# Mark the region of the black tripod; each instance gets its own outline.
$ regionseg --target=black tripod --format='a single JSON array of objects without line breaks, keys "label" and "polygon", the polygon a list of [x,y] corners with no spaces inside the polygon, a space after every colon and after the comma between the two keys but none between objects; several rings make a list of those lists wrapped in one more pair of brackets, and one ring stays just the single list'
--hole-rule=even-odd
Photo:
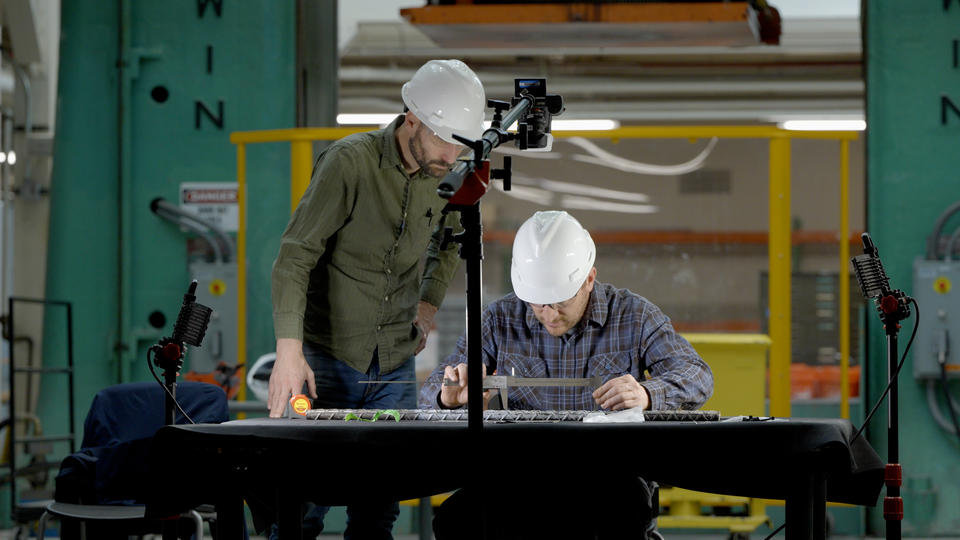
[{"label": "black tripod", "polygon": [[[438,185],[438,196],[450,200],[445,211],[459,211],[463,232],[453,236],[451,229],[446,230],[442,250],[452,241],[460,244],[460,258],[466,261],[466,289],[467,301],[466,318],[467,366],[468,388],[468,429],[472,449],[482,448],[483,418],[483,387],[476,382],[482,380],[484,368],[491,374],[496,368],[495,361],[489,366],[483,365],[481,336],[482,332],[482,261],[483,255],[481,215],[479,202],[489,186],[490,178],[501,178],[504,183],[504,190],[510,190],[511,172],[511,158],[505,155],[503,169],[491,171],[488,157],[491,151],[502,143],[516,140],[521,150],[549,147],[550,117],[564,112],[562,96],[546,94],[546,79],[515,79],[515,96],[510,103],[488,99],[488,106],[495,109],[492,124],[478,140],[471,140],[455,135],[453,137],[474,151],[471,159],[459,161]],[[474,499],[470,505],[480,510],[485,502],[478,498],[479,490],[471,489]],[[486,524],[481,514],[478,514],[477,526],[481,537],[486,537]],[[516,121],[519,133],[515,134],[506,131]],[[478,474],[466,482],[475,485],[481,480]]]}]

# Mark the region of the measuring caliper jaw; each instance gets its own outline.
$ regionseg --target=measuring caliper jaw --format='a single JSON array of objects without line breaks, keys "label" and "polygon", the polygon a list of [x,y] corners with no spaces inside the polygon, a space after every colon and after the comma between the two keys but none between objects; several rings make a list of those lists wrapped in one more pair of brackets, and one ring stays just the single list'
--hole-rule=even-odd
[{"label": "measuring caliper jaw", "polygon": [[[489,375],[484,378],[482,386],[483,390],[494,389],[498,390],[501,397],[501,403],[503,410],[508,410],[508,388],[513,387],[587,387],[595,389],[602,385],[602,378],[598,376],[586,378],[563,378],[541,377],[520,377],[501,375]],[[443,382],[444,386],[456,386],[460,383],[445,378]]]}]

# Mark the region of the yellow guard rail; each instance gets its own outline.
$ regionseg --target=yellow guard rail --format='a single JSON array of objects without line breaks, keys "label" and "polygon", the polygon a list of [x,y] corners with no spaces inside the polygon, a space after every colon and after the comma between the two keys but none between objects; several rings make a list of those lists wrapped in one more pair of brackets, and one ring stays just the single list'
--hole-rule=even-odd
[{"label": "yellow guard rail", "polygon": [[[789,131],[770,126],[630,126],[607,131],[554,131],[554,137],[577,137],[614,140],[636,138],[736,138],[765,139],[769,140],[769,234],[768,247],[769,269],[769,336],[771,340],[769,374],[770,416],[790,417],[791,307],[791,280],[790,139],[811,139],[834,140],[840,142],[840,208],[839,306],[841,385],[841,416],[849,419],[849,393],[848,374],[850,349],[849,318],[849,142],[858,138],[858,132],[836,131]],[[289,142],[291,149],[291,212],[295,207],[309,184],[313,163],[313,141],[338,139],[351,134],[367,131],[374,128],[293,128],[230,133],[230,141],[237,146],[238,219],[237,250],[237,285],[238,363],[246,363],[246,144]],[[245,382],[242,377],[238,399],[245,400]]]}]

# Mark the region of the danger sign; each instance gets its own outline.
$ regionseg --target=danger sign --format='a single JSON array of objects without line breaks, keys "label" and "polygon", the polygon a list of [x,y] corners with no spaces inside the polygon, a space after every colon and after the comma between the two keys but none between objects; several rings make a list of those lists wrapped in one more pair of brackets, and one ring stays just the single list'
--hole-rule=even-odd
[{"label": "danger sign", "polygon": [[191,183],[182,183],[180,187],[180,209],[191,213],[226,232],[236,232],[238,225],[238,207],[237,184],[229,182],[195,182]]}]

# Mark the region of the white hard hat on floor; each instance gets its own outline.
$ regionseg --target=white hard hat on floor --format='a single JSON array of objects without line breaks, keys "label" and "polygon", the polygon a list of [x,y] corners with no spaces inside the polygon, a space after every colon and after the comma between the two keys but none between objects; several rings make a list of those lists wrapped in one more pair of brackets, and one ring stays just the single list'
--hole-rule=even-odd
[{"label": "white hard hat on floor", "polygon": [[595,245],[589,234],[577,220],[564,211],[542,211],[536,213],[519,228],[513,244],[511,275],[514,292],[523,301],[539,304],[549,304],[566,301],[575,296],[593,267],[595,259]]},{"label": "white hard hat on floor", "polygon": [[403,102],[424,125],[432,130],[443,140],[452,143],[461,144],[453,138],[454,134],[474,140],[481,138],[484,129],[483,124],[486,101],[483,86],[476,74],[461,60],[430,60],[420,68],[408,82],[404,84],[401,91]]}]

